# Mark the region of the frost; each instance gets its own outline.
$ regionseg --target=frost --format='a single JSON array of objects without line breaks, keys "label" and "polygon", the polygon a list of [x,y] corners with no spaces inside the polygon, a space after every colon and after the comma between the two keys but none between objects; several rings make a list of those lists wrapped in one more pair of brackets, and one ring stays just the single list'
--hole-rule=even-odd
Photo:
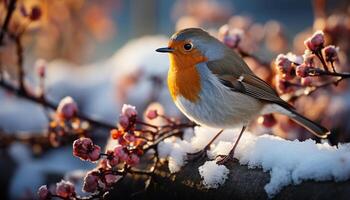
[{"label": "frost", "polygon": [[216,161],[208,161],[198,168],[200,174],[203,179],[203,183],[206,188],[218,188],[219,186],[224,184],[226,179],[228,178],[229,171],[224,165],[220,165],[216,164]]}]

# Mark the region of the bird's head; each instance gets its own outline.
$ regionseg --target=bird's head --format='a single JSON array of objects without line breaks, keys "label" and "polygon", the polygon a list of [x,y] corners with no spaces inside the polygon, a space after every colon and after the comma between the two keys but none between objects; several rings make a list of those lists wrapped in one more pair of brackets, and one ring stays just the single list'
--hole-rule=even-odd
[{"label": "bird's head", "polygon": [[184,29],[177,32],[171,37],[167,47],[158,49],[155,51],[165,53],[169,53],[171,65],[176,65],[179,70],[184,69],[195,66],[196,64],[208,61],[217,60],[224,57],[225,51],[225,46],[218,40],[209,34],[205,31],[199,28],[187,28],[189,29]]}]

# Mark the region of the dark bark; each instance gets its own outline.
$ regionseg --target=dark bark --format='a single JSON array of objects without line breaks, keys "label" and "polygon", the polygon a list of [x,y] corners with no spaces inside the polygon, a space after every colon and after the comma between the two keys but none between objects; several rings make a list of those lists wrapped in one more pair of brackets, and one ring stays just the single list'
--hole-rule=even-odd
[{"label": "dark bark", "polygon": [[[110,194],[108,199],[114,199],[118,198],[129,199],[196,199],[204,200],[211,199],[233,199],[237,200],[266,199],[268,198],[266,193],[263,187],[270,181],[270,176],[268,172],[264,172],[260,169],[249,169],[245,166],[240,165],[236,162],[227,164],[230,171],[229,177],[224,185],[216,189],[205,189],[201,183],[201,179],[197,168],[202,165],[204,161],[198,161],[186,165],[179,173],[171,175],[167,171],[166,165],[161,166],[153,178],[150,186],[144,191],[142,191],[142,185],[139,181],[143,179],[139,177],[132,179],[125,179],[123,183]],[[350,181],[340,182],[328,181],[320,182],[308,181],[297,185],[290,185],[286,187],[277,195],[273,199],[287,200],[294,199],[316,200],[323,199],[350,199]]]}]

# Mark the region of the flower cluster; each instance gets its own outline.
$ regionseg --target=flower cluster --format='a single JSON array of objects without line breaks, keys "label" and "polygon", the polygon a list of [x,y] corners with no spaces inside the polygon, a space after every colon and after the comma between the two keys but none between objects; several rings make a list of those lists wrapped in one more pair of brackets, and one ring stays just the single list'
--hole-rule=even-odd
[{"label": "flower cluster", "polygon": [[[142,155],[149,150],[158,151],[157,146],[161,140],[167,138],[179,133],[181,129],[195,126],[192,123],[186,124],[177,123],[177,122],[160,113],[154,108],[147,109],[146,113],[144,113],[144,119],[153,120],[159,117],[163,119],[167,124],[157,126],[138,119],[138,113],[135,107],[130,105],[125,104],[122,108],[119,120],[119,128],[110,130],[111,140],[116,140],[117,144],[107,146],[105,152],[101,152],[101,147],[93,143],[91,139],[86,137],[82,137],[74,141],[73,146],[73,155],[85,161],[94,162],[100,161],[97,167],[85,175],[83,186],[83,191],[89,193],[93,194],[92,198],[96,195],[101,197],[112,188],[124,176],[128,173],[135,173],[149,175],[153,173],[160,159],[156,159],[151,171],[147,170],[136,169],[140,161]],[[56,185],[56,192],[52,193],[44,186],[40,187],[38,191],[38,196],[42,199],[49,199],[56,197],[63,199],[79,199],[74,190],[74,187],[70,182],[62,181]],[[74,119],[77,111],[76,105],[72,99],[68,98],[61,103],[58,110],[60,120],[67,121]],[[162,107],[157,104],[159,109]]]},{"label": "flower cluster", "polygon": [[94,145],[91,139],[89,138],[80,138],[76,140],[75,140],[73,144],[73,155],[78,157],[83,160],[92,161],[92,162],[97,161],[100,157],[101,149],[102,148],[97,145]]},{"label": "flower cluster", "polygon": [[52,198],[53,197],[58,197],[64,199],[73,199],[76,195],[75,191],[75,187],[71,182],[67,181],[61,180],[61,182],[57,183],[54,192],[51,192],[46,185],[44,185],[39,188],[37,193],[40,200],[47,200]]},{"label": "flower cluster", "polygon": [[50,142],[53,146],[58,146],[62,144],[77,138],[86,136],[88,132],[89,127],[89,123],[81,120],[77,115],[78,111],[78,107],[76,103],[73,98],[68,96],[62,99],[59,104],[56,110],[55,115],[49,125],[48,135]]},{"label": "flower cluster", "polygon": [[[338,60],[338,48],[332,45],[324,46],[325,41],[324,37],[324,33],[321,31],[317,31],[310,37],[305,40],[304,43],[307,49],[305,51],[304,55],[299,56],[289,53],[286,55],[282,54],[278,55],[275,61],[275,67],[277,72],[275,85],[278,91],[283,94],[286,93],[291,93],[300,87],[311,86],[314,84],[314,76],[321,76],[326,74],[329,70],[329,64],[335,73],[334,62]],[[322,69],[316,65],[322,65],[323,69]]]}]

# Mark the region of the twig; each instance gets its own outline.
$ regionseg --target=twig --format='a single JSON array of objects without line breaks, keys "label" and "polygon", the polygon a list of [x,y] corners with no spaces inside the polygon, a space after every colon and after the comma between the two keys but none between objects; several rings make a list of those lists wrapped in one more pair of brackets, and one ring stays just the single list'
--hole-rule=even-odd
[{"label": "twig", "polygon": [[16,6],[16,1],[18,0],[11,0],[9,4],[7,13],[5,19],[5,20],[2,26],[0,34],[0,45],[3,45],[3,41],[5,34],[7,31],[9,23],[11,19],[11,18]]},{"label": "twig", "polygon": [[[42,99],[38,97],[32,95],[22,91],[15,87],[9,84],[4,81],[0,81],[0,87],[1,87],[15,94],[19,97],[26,99],[33,102],[52,109],[55,110],[57,109],[57,104],[51,102],[45,99]],[[108,129],[112,129],[116,128],[116,126],[109,124],[105,122],[96,120],[85,115],[81,113],[77,113],[77,117],[78,117],[83,120],[87,121],[94,126]]]},{"label": "twig", "polygon": [[25,93],[26,91],[24,87],[24,76],[23,59],[23,47],[21,41],[21,35],[19,35],[14,38],[16,49],[17,58],[18,76],[19,86],[19,90],[21,93]]}]

